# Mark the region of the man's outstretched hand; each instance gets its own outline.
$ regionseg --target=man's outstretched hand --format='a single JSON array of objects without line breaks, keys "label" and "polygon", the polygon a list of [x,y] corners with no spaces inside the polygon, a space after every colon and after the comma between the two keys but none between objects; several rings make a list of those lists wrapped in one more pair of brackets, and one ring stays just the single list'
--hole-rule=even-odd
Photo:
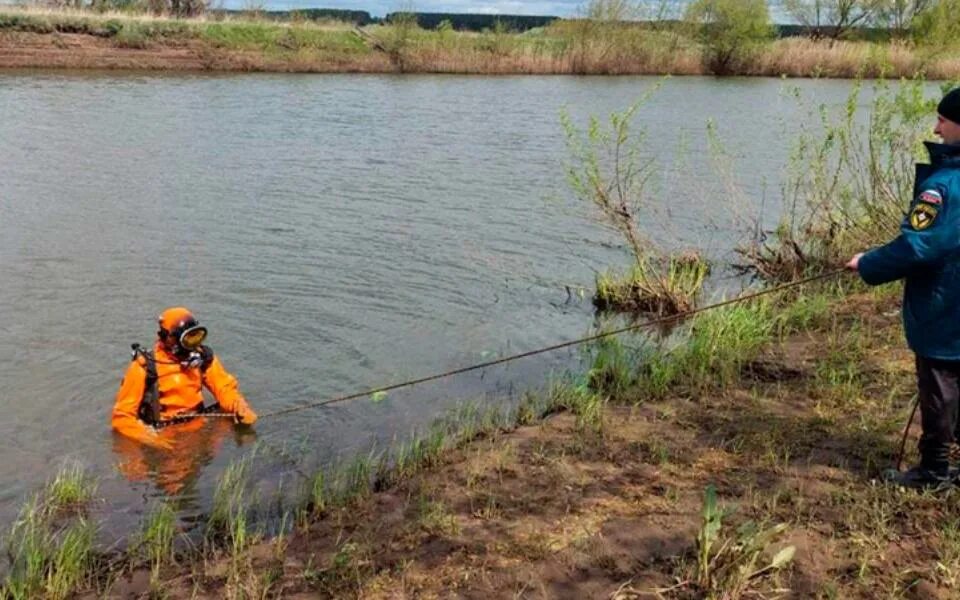
[{"label": "man's outstretched hand", "polygon": [[852,257],[845,266],[848,269],[852,271],[858,271],[859,262],[864,253],[861,252]]}]

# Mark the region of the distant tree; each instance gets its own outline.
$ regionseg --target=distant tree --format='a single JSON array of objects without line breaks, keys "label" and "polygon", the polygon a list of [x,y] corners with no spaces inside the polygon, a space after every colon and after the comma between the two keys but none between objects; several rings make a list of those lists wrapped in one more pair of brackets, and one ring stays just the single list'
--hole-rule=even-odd
[{"label": "distant tree", "polygon": [[631,20],[636,18],[638,14],[638,5],[631,0],[590,0],[581,10],[585,18],[594,21],[599,21],[614,22]]},{"label": "distant tree", "polygon": [[852,28],[869,24],[879,13],[884,5],[894,0],[784,0],[783,5],[788,14],[799,23],[809,28],[812,36],[818,38],[826,35],[834,39],[839,39],[849,33]]},{"label": "distant tree", "polygon": [[636,7],[636,11],[640,19],[647,21],[657,21],[680,20],[683,15],[683,5],[673,0],[638,0]]},{"label": "distant tree", "polygon": [[910,32],[914,22],[917,17],[936,4],[936,0],[884,0],[877,11],[876,24],[890,30],[895,37],[904,37]]},{"label": "distant tree", "polygon": [[384,41],[387,52],[395,66],[402,72],[406,70],[409,49],[413,44],[415,36],[419,26],[416,13],[412,11],[390,13],[385,33]]},{"label": "distant tree", "polygon": [[915,42],[919,45],[935,52],[955,48],[960,44],[960,0],[935,0],[930,6],[915,16],[911,24],[911,32]]},{"label": "distant tree", "polygon": [[721,75],[729,73],[737,62],[743,59],[759,45],[773,37],[773,30],[766,0],[695,0],[686,9],[685,20],[694,30],[704,47],[704,58],[708,67],[714,74]]}]

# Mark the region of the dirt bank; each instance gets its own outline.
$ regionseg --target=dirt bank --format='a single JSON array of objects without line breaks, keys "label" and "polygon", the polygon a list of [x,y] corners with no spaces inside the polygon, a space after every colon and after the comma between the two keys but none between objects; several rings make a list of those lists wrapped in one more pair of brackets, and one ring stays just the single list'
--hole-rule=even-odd
[{"label": "dirt bank", "polygon": [[258,71],[281,72],[390,72],[394,70],[386,56],[374,53],[346,58],[335,54],[325,55],[312,53],[301,56],[269,56],[260,51],[217,48],[201,40],[187,40],[146,43],[143,48],[129,48],[120,46],[112,39],[82,34],[61,33],[43,34],[20,32],[0,32],[0,68],[131,69],[138,70],[189,71]]}]

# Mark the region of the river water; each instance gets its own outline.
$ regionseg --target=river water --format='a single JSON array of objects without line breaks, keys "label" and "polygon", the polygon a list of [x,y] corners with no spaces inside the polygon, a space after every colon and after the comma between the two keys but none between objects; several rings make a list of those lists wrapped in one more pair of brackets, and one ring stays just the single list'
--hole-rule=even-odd
[{"label": "river water", "polygon": [[[807,116],[784,89],[797,86],[806,98],[837,106],[851,90],[848,81],[782,81],[774,79],[243,75],[219,76],[49,72],[0,73],[0,524],[5,529],[21,503],[68,459],[79,461],[99,477],[108,532],[128,530],[155,499],[177,493],[184,514],[201,513],[222,467],[254,445],[228,428],[209,427],[174,464],[114,437],[109,427],[110,409],[133,342],[152,342],[156,316],[166,305],[188,305],[211,331],[209,341],[257,411],[267,412],[581,336],[595,323],[589,295],[595,270],[627,263],[623,248],[571,197],[564,177],[565,145],[558,112],[565,106],[576,122],[624,108],[661,83],[635,119],[648,130],[644,156],[658,161],[650,190],[649,232],[668,247],[695,247],[720,261],[728,260],[744,225],[736,214],[775,219],[790,142]],[[262,421],[255,428],[266,454],[294,456],[304,464],[328,462],[407,436],[464,399],[497,398],[542,385],[551,374],[575,364],[576,352],[546,357],[393,394],[379,403],[363,400]],[[727,154],[711,159],[707,120],[713,121]],[[273,481],[283,476],[283,461],[268,461],[260,476]]]}]

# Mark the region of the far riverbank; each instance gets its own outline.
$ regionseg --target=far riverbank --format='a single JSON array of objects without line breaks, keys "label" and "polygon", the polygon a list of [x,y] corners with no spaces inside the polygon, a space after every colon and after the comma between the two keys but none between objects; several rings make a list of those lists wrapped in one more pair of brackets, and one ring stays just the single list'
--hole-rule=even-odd
[{"label": "far riverbank", "polygon": [[[521,33],[497,30],[480,33],[397,25],[376,25],[359,28],[349,23],[305,21],[280,22],[248,19],[179,19],[114,13],[56,12],[12,8],[0,10],[0,69],[27,68],[116,69],[179,71],[362,73],[449,73],[454,74],[705,75],[711,73],[699,44],[678,30],[661,30],[620,23],[598,26],[602,31],[585,31],[569,20]],[[729,75],[844,78],[909,77],[922,74],[928,79],[952,79],[960,77],[960,54],[927,50],[905,43],[816,40],[795,37],[773,40],[731,68]]]}]

